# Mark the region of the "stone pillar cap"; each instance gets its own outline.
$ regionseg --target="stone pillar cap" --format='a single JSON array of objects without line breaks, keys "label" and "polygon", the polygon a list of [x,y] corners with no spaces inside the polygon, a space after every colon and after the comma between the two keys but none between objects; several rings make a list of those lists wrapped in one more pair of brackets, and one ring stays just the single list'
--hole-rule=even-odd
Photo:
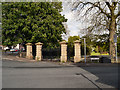
[{"label": "stone pillar cap", "polygon": [[80,40],[76,40],[76,41],[73,42],[75,43],[80,43]]},{"label": "stone pillar cap", "polygon": [[32,45],[32,43],[28,43],[25,45]]},{"label": "stone pillar cap", "polygon": [[62,41],[62,42],[59,43],[61,44],[67,44],[67,42],[66,41]]},{"label": "stone pillar cap", "polygon": [[43,45],[43,43],[39,42],[37,43],[34,44],[36,45]]}]

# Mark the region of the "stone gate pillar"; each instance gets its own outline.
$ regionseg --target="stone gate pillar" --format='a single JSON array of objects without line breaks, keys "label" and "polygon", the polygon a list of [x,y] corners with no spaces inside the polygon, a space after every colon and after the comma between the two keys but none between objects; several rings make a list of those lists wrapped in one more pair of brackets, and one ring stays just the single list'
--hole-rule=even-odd
[{"label": "stone gate pillar", "polygon": [[80,61],[81,59],[81,52],[80,41],[78,40],[77,39],[74,43],[74,48],[75,52],[74,61],[75,63]]},{"label": "stone gate pillar", "polygon": [[67,43],[65,41],[61,41],[63,42],[60,42],[61,46],[61,57],[60,58],[61,62],[67,62]]},{"label": "stone gate pillar", "polygon": [[42,59],[42,47],[43,43],[39,42],[35,44],[36,46],[36,55],[35,60],[37,60],[41,61]]},{"label": "stone gate pillar", "polygon": [[26,58],[31,59],[33,59],[32,50],[32,43],[28,43],[25,45],[27,45]]}]

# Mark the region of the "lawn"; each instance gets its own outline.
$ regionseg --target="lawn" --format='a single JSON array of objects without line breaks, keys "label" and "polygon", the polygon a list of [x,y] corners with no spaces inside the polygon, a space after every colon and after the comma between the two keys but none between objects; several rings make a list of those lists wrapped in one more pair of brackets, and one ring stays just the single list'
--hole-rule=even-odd
[{"label": "lawn", "polygon": [[89,55],[109,55],[109,53],[103,54],[93,52]]}]

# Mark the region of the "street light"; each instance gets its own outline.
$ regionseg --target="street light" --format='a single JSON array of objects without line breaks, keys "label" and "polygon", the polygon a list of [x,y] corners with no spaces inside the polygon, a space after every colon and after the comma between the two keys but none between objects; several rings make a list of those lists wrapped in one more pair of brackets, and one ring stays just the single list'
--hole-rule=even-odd
[{"label": "street light", "polygon": [[86,38],[84,38],[84,52],[85,64],[86,62]]}]

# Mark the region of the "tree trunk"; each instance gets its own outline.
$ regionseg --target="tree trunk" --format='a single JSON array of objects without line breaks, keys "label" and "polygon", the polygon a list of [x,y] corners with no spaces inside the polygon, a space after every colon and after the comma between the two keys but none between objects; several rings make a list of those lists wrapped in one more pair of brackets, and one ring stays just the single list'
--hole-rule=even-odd
[{"label": "tree trunk", "polygon": [[115,17],[112,17],[110,23],[110,39],[109,37],[110,45],[110,50],[111,62],[114,63],[115,61],[115,49],[114,36],[116,29],[116,21]]}]

